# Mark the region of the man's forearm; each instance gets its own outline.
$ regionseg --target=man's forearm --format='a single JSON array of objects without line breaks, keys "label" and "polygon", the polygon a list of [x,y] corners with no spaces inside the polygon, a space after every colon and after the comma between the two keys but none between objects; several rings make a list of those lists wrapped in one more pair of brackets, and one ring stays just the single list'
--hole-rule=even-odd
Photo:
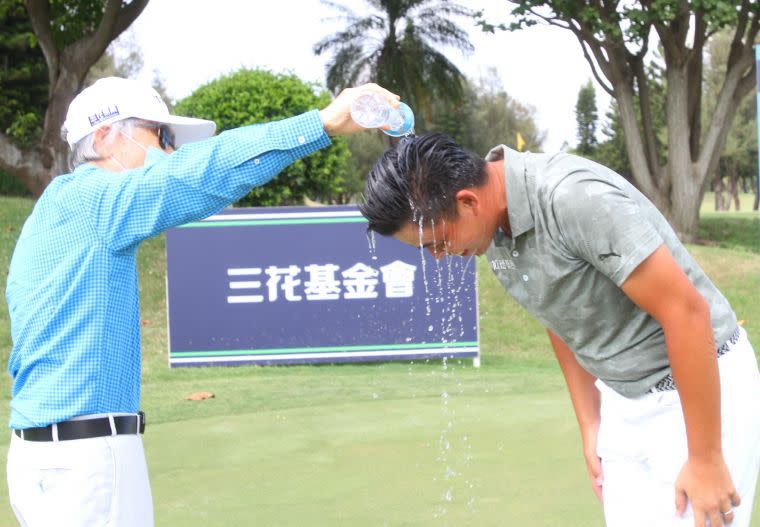
[{"label": "man's forearm", "polygon": [[689,458],[707,458],[721,454],[720,385],[715,345],[709,315],[709,308],[704,301],[698,301],[663,323],[667,349],[673,376],[680,397],[686,427]]},{"label": "man's forearm", "polygon": [[551,344],[564,375],[584,443],[590,438],[586,436],[590,433],[596,433],[600,419],[600,400],[599,393],[594,384],[597,379],[581,367],[578,363],[572,351],[556,334],[547,330]]}]

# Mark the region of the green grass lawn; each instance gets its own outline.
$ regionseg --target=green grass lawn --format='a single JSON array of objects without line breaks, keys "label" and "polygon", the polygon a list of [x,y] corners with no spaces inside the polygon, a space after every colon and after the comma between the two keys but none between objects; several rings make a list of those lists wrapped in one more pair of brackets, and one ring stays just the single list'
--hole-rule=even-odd
[{"label": "green grass lawn", "polygon": [[760,213],[751,209],[755,197],[750,194],[740,194],[740,201],[741,207],[739,211],[732,210],[716,212],[714,208],[714,196],[711,192],[705,196],[700,212],[699,238],[719,247],[750,251],[760,254]]},{"label": "green grass lawn", "polygon": [[[577,429],[561,376],[542,328],[505,295],[482,259],[478,262],[481,327],[482,368],[472,368],[469,361],[426,361],[339,365],[168,369],[164,281],[165,256],[163,237],[144,243],[139,255],[143,329],[143,407],[150,418],[145,442],[152,483],[157,526],[261,525],[284,526],[455,526],[603,526],[602,512],[587,482]],[[711,243],[689,249],[732,303],[754,343],[760,350],[760,308],[756,299],[760,288],[760,217],[755,213],[703,213],[700,236]],[[9,258],[21,225],[33,204],[27,199],[0,197],[0,287],[4,291]],[[5,366],[11,342],[5,305],[0,311],[0,355]],[[14,525],[3,477],[0,487],[0,526]],[[7,422],[10,383],[7,375],[0,376],[0,421]],[[216,398],[188,403],[182,397],[198,389],[214,392]],[[4,467],[8,434],[0,435],[0,465]],[[760,500],[756,499],[754,525],[760,526]]]}]

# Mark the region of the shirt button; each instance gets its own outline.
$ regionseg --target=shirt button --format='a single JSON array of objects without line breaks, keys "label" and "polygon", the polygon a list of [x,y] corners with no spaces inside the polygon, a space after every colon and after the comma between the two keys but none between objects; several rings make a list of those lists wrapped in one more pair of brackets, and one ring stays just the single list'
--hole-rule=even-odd
[{"label": "shirt button", "polygon": [[529,282],[529,278],[527,274],[523,274],[522,277],[523,281],[527,282],[528,280]]},{"label": "shirt button", "polygon": [[256,165],[260,164],[260,159],[256,158],[255,160],[254,158],[254,162]]},{"label": "shirt button", "polygon": [[298,141],[300,144],[304,144],[306,141],[305,137],[304,136],[300,136],[298,137]]},{"label": "shirt button", "polygon": [[512,256],[514,257],[518,257],[519,256],[519,252],[517,250],[513,250],[512,252]]}]

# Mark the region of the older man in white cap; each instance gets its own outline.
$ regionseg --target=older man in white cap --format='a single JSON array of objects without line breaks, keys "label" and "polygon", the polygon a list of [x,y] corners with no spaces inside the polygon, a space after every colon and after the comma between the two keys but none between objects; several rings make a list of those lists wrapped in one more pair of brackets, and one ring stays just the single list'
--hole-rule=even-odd
[{"label": "older man in white cap", "polygon": [[8,368],[13,380],[10,420],[12,434],[8,460],[8,480],[11,505],[22,526],[153,526],[151,493],[140,434],[145,430],[145,415],[139,412],[141,365],[136,253],[141,242],[169,228],[210,215],[246,195],[252,187],[265,184],[290,163],[331,143],[328,136],[352,133],[362,129],[350,119],[349,106],[358,91],[375,91],[396,107],[398,97],[374,84],[343,91],[329,106],[285,120],[231,130],[214,137],[214,122],[171,115],[156,91],[134,80],[106,77],[80,93],[70,105],[63,132],[71,147],[72,172],[53,179],[23,227],[9,268],[7,290],[13,345]]}]

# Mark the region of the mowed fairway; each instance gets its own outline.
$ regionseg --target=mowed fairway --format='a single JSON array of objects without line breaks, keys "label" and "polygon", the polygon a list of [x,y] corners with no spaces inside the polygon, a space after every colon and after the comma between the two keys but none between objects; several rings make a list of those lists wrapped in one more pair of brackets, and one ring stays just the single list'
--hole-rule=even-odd
[{"label": "mowed fairway", "polygon": [[[140,254],[144,360],[143,406],[149,417],[148,431],[144,438],[152,483],[157,526],[503,526],[507,525],[581,527],[603,526],[602,511],[588,484],[578,431],[561,375],[540,327],[503,294],[482,260],[478,261],[483,365],[477,370],[467,361],[444,364],[440,361],[322,366],[168,369],[166,351],[163,238],[146,242]],[[691,247],[693,254],[732,302],[758,350],[760,346],[760,253],[752,241],[733,248]],[[0,198],[0,285],[3,291],[8,260],[23,219],[32,207],[30,200]],[[4,368],[10,347],[6,306],[0,308],[0,351]],[[0,527],[16,525],[8,503],[5,477],[0,487]],[[0,421],[7,422],[10,381],[4,374],[0,381]],[[760,222],[757,215],[746,216],[748,239],[760,241]],[[196,402],[184,401],[183,396],[200,389],[215,393],[215,398]],[[9,433],[0,435],[0,464],[4,467]],[[756,499],[753,526],[760,527],[760,500]]]}]

